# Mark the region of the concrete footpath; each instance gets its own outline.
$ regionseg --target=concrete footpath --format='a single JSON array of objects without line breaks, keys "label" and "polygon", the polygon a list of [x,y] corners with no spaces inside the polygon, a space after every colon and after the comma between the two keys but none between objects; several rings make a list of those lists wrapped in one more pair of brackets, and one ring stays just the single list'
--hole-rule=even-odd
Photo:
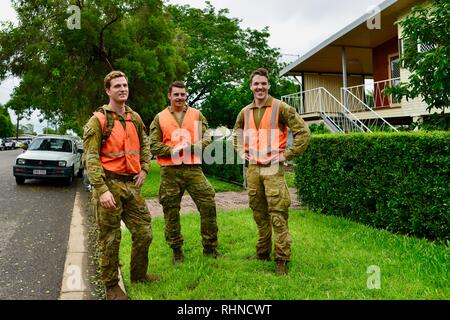
[{"label": "concrete footpath", "polygon": [[[95,289],[90,280],[95,276],[95,270],[90,262],[89,241],[89,234],[90,224],[89,220],[88,199],[91,193],[84,191],[78,191],[75,198],[66,258],[65,267],[60,294],[60,300],[92,300],[99,299],[93,294]],[[241,192],[224,192],[216,193],[216,205],[218,210],[243,209],[248,207],[248,200],[246,190]],[[181,209],[181,213],[196,212],[196,207],[190,196],[186,193],[182,198]],[[151,213],[154,217],[163,215],[162,208],[157,198],[145,200]],[[290,209],[301,208],[294,189],[290,189],[292,203]],[[126,293],[120,272],[119,271],[120,280],[119,284]]]},{"label": "concrete footpath", "polygon": [[[224,210],[243,209],[248,208],[248,198],[247,191],[240,192],[222,192],[216,193],[215,198],[217,210]],[[182,199],[180,212],[183,213],[196,212],[197,210],[195,204],[190,196],[186,192]],[[147,199],[146,202],[151,214],[153,217],[162,216],[163,214],[162,206],[159,203],[157,198],[153,198],[151,199]],[[294,188],[290,188],[291,202],[290,209],[300,209],[300,204]]]}]

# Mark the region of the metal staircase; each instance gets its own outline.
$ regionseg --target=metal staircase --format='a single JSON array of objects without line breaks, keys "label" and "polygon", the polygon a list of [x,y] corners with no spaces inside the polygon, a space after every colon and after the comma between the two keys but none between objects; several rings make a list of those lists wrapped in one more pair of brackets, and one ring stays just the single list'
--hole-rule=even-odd
[{"label": "metal staircase", "polygon": [[344,105],[352,112],[362,118],[364,118],[364,122],[371,130],[384,131],[399,131],[394,127],[373,109],[375,107],[392,108],[399,104],[402,101],[397,101],[394,97],[385,94],[385,89],[389,87],[398,85],[400,78],[395,78],[369,83],[356,86],[344,88],[341,88],[341,94]]},{"label": "metal staircase", "polygon": [[322,112],[320,115],[323,120],[325,124],[332,132],[339,133],[363,132],[370,131],[362,125],[360,125],[355,121],[352,120],[343,113],[337,113],[332,115],[328,115]]},{"label": "metal staircase", "polygon": [[327,90],[320,86],[319,88],[308,90],[293,94],[280,97],[283,101],[296,108],[301,115],[312,115],[316,116],[322,120],[329,130],[336,133],[365,132],[371,132],[369,128],[367,127]]},{"label": "metal staircase", "polygon": [[[312,118],[316,117],[322,121],[326,125],[328,129],[335,133],[370,132],[374,131],[368,125],[353,113],[342,103],[333,96],[329,91],[322,87],[304,91],[290,95],[282,96],[281,100],[296,108],[299,113],[305,117],[308,115]],[[376,120],[377,123],[381,123],[388,126],[392,131],[398,131],[385,120],[368,106],[366,112],[370,113],[371,118]],[[344,90],[342,92],[344,98],[343,101],[349,101],[355,98],[352,92]]]}]

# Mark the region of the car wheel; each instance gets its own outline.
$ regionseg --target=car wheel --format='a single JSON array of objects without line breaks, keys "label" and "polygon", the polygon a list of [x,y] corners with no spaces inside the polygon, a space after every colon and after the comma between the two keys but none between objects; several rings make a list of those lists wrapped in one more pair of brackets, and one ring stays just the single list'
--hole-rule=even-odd
[{"label": "car wheel", "polygon": [[74,176],[74,166],[72,166],[71,172],[69,177],[67,177],[65,181],[66,185],[68,185],[68,186],[72,184]]},{"label": "car wheel", "polygon": [[77,174],[77,176],[78,178],[82,178],[83,176],[83,169],[80,165],[80,168]]},{"label": "car wheel", "polygon": [[16,176],[15,179],[16,179],[16,183],[20,185],[24,184],[25,182],[25,178]]}]

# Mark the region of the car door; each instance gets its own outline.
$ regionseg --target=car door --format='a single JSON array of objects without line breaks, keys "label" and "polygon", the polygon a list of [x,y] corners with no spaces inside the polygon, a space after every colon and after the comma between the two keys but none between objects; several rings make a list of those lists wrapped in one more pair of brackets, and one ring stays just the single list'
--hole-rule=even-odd
[{"label": "car door", "polygon": [[78,153],[76,145],[74,141],[71,141],[72,147],[72,155],[74,162],[73,160],[74,166],[74,175],[76,175],[80,169],[81,158],[79,153]]}]

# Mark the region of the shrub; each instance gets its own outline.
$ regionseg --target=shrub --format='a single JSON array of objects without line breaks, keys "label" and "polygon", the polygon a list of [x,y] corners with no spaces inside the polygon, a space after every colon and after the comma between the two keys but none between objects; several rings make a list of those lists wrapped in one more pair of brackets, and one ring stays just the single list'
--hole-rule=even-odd
[{"label": "shrub", "polygon": [[[231,140],[215,140],[205,149],[203,157],[204,161],[202,165],[203,171],[207,174],[231,182],[243,184],[243,167],[242,162],[235,151]],[[211,157],[216,160],[212,163],[209,161]]]},{"label": "shrub", "polygon": [[323,213],[346,217],[355,221],[396,232],[445,242],[449,240],[449,225],[450,191],[449,185],[450,169],[450,132],[411,132],[409,133],[385,133],[313,136],[308,150],[300,157],[296,159],[296,178],[295,183],[302,203],[312,209]]},{"label": "shrub", "polygon": [[309,128],[312,134],[322,134],[331,133],[329,129],[326,127],[324,123],[316,124],[312,123],[314,124],[309,125]]}]

